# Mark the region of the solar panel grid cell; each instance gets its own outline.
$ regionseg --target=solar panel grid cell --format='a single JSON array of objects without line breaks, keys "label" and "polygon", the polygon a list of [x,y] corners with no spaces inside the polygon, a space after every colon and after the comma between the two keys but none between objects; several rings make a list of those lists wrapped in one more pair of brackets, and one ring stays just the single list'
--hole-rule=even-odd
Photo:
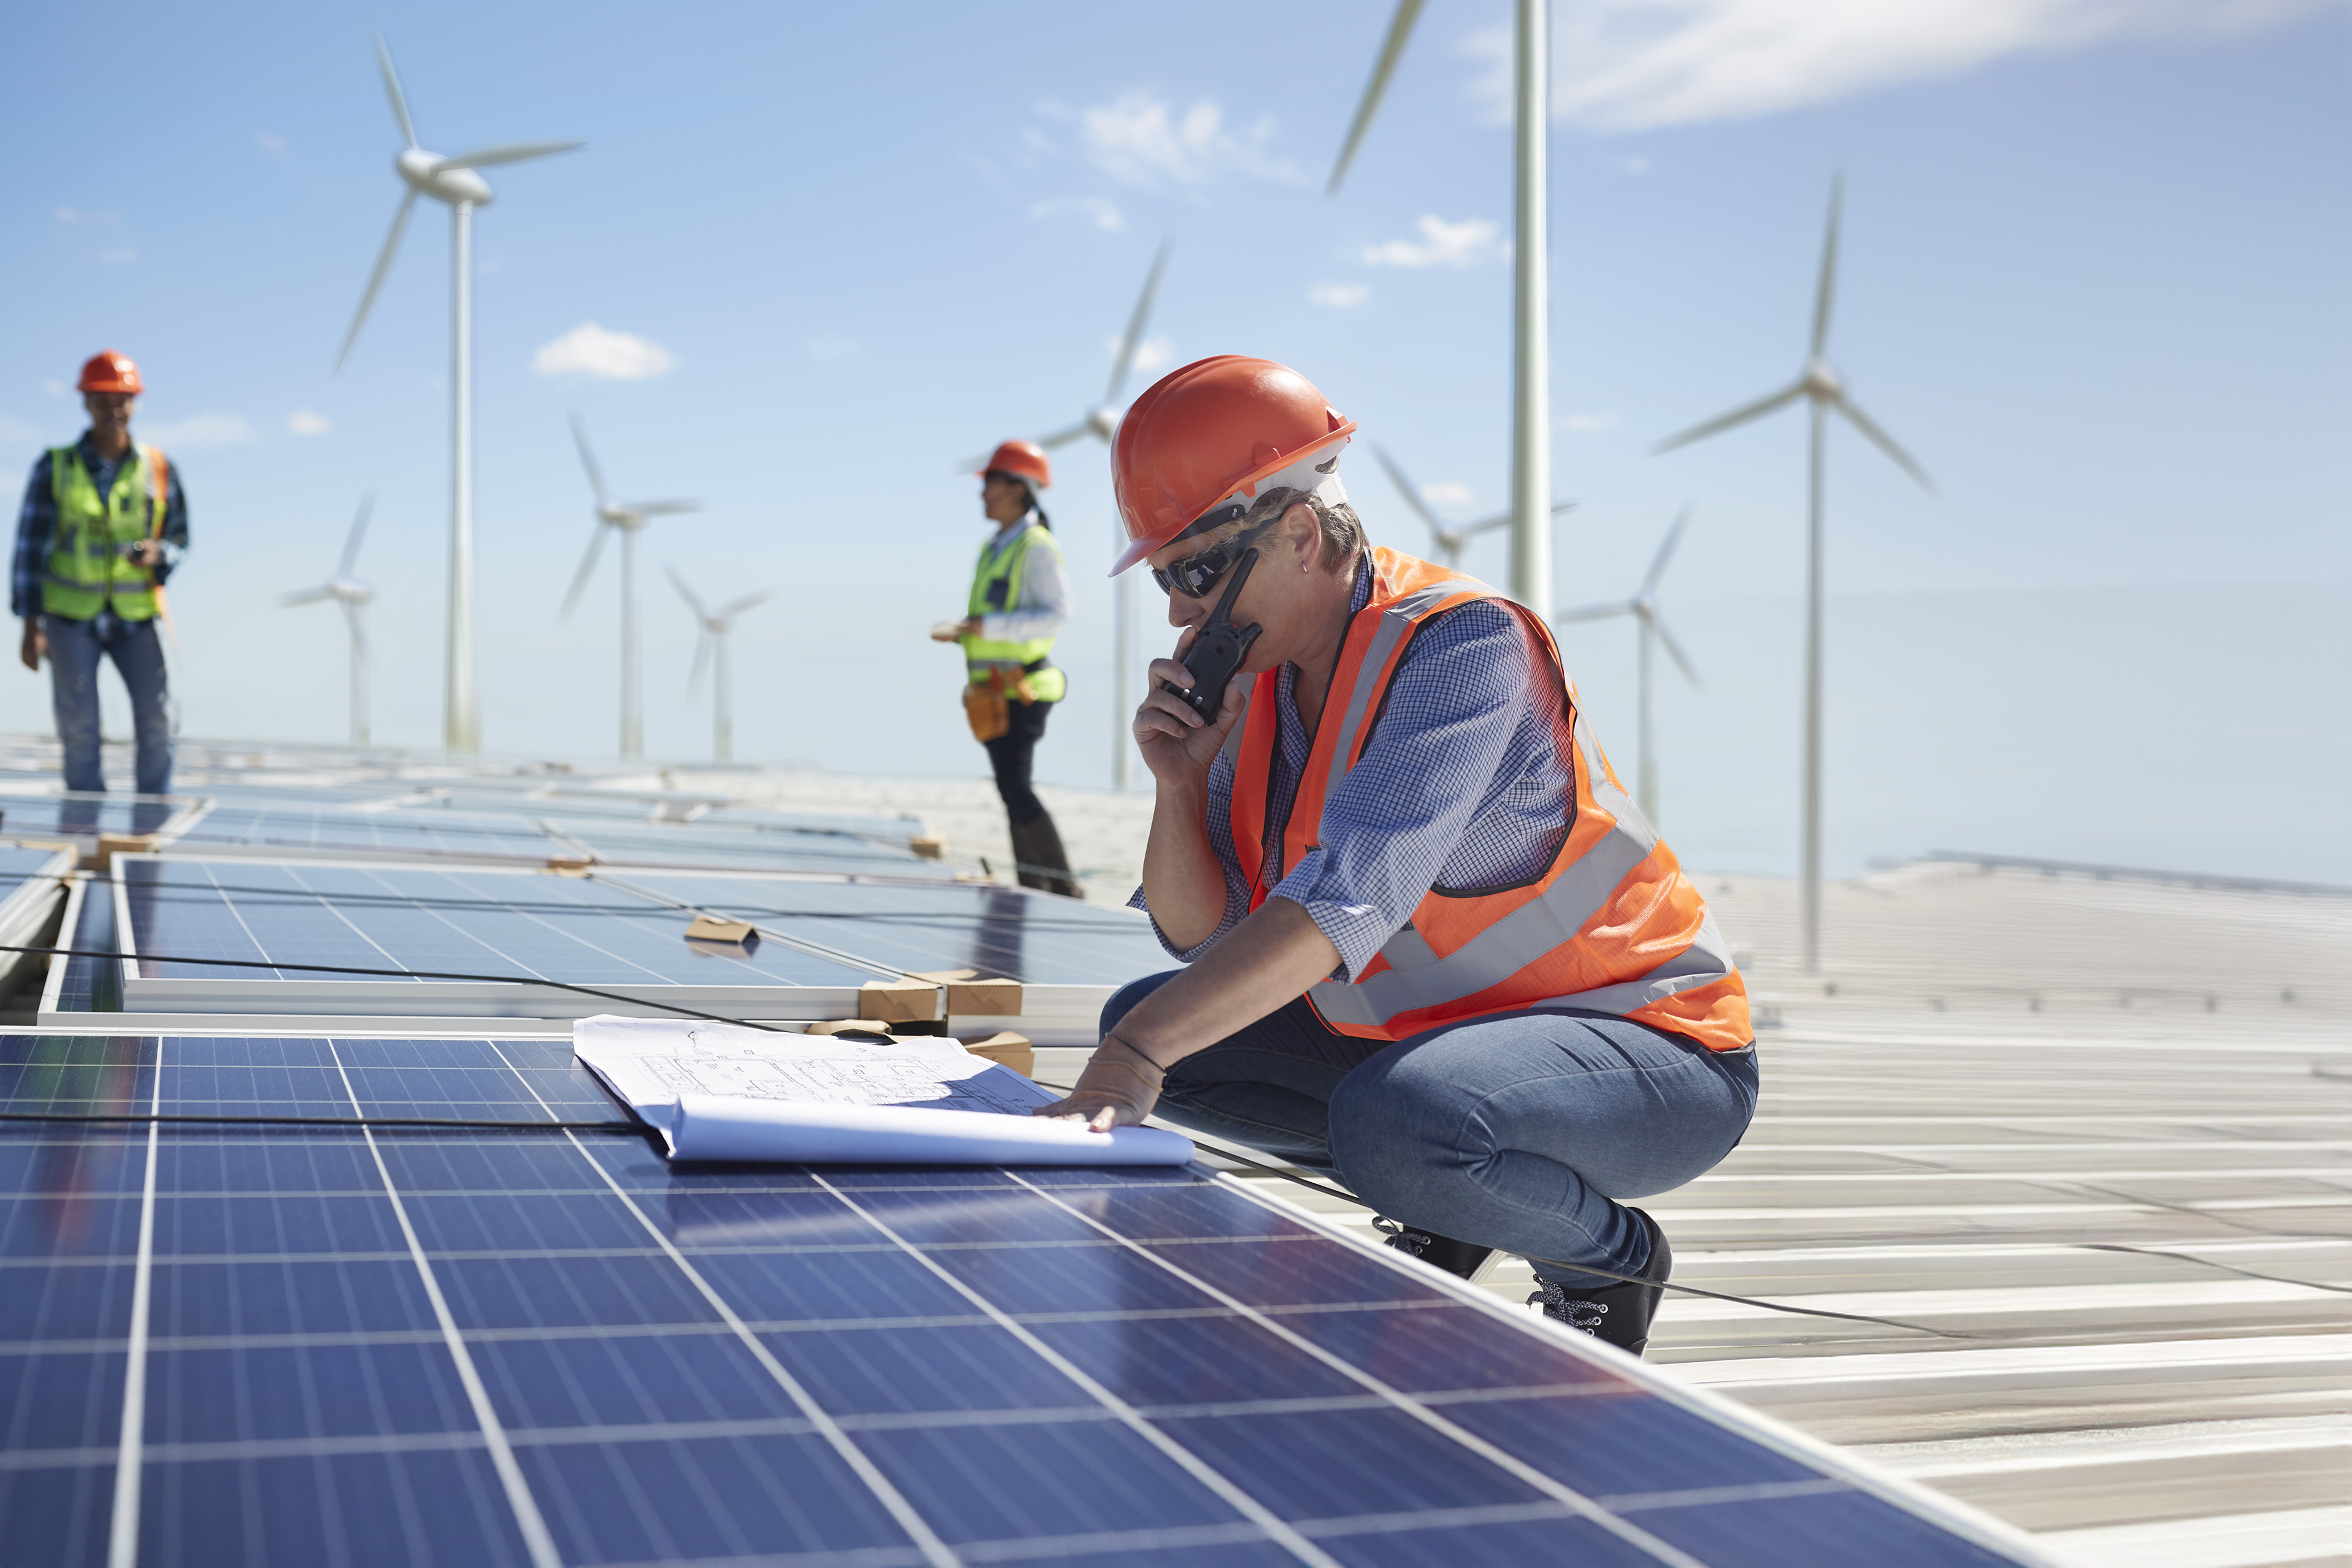
[{"label": "solar panel grid cell", "polygon": [[411,813],[310,807],[216,805],[173,837],[173,843],[190,846],[246,847],[260,851],[325,853],[368,851],[418,858],[444,857],[511,860],[538,864],[567,850],[543,833],[507,818],[438,813]]},{"label": "solar panel grid cell", "polygon": [[[8,1205],[0,1351],[9,1440],[0,1472],[0,1542],[60,1564],[104,1561],[142,1229],[154,1280],[135,1490],[141,1563],[655,1563],[1192,1562],[1993,1563],[2006,1560],[1650,1392],[1618,1371],[1192,1170],[1158,1173],[670,1168],[633,1136],[169,1129],[158,1137],[151,1203],[144,1133],[16,1126],[0,1131]],[[336,1114],[608,1114],[609,1105],[560,1043],[17,1037],[0,1042],[8,1107],[300,1110]]]}]

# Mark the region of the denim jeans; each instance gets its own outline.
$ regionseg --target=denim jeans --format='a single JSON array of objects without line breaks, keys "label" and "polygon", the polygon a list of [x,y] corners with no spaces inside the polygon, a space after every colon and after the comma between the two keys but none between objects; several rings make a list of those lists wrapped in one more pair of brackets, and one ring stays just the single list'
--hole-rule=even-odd
[{"label": "denim jeans", "polygon": [[136,742],[135,789],[142,795],[169,794],[173,756],[165,664],[156,620],[125,621],[104,610],[90,620],[76,620],[45,613],[43,622],[53,680],[53,710],[63,753],[66,789],[79,792],[101,792],[106,788],[100,756],[100,713],[98,679],[101,657],[110,657],[130,695]]},{"label": "denim jeans", "polygon": [[[1275,1153],[1299,1165],[1329,1169],[1379,1214],[1414,1227],[1528,1258],[1538,1278],[1583,1289],[1610,1282],[1573,1268],[1578,1263],[1633,1275],[1649,1262],[1649,1236],[1623,1202],[1678,1187],[1714,1167],[1739,1142],[1754,1112],[1759,1081],[1754,1046],[1722,1053],[1612,1015],[1520,1012],[1446,1026],[1391,1045],[1330,1031],[1302,998],[1170,1068],[1156,1115],[1173,1124]],[[1115,994],[1101,1016],[1104,1032],[1176,972],[1139,979]]]}]

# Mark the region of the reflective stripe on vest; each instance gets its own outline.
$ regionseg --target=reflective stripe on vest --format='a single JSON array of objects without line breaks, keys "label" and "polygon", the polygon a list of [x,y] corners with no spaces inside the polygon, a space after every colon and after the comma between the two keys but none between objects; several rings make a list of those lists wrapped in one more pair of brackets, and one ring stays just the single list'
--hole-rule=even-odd
[{"label": "reflective stripe on vest", "polygon": [[110,605],[123,621],[151,620],[157,613],[150,574],[123,556],[124,546],[156,536],[163,488],[147,483],[151,472],[162,473],[163,453],[152,447],[137,446],[117,470],[108,495],[101,499],[76,446],[51,451],[52,490],[57,516],[42,592],[43,610],[68,619],[89,621]]},{"label": "reflective stripe on vest", "polygon": [[1243,721],[1233,796],[1234,841],[1254,908],[1316,845],[1323,802],[1370,741],[1396,668],[1412,636],[1435,616],[1475,599],[1492,599],[1513,611],[1543,653],[1535,671],[1560,680],[1562,725],[1555,742],[1573,784],[1564,840],[1549,867],[1525,884],[1490,889],[1432,890],[1353,982],[1327,980],[1308,989],[1308,1000],[1329,1026],[1352,1037],[1399,1040],[1441,1025],[1489,1015],[1546,1008],[1619,1015],[1689,1037],[1714,1049],[1739,1048],[1752,1039],[1744,986],[1703,900],[1622,788],[1586,724],[1549,632],[1537,618],[1477,581],[1384,548],[1373,551],[1373,595],[1349,625],[1287,823],[1268,821],[1279,722],[1273,701],[1253,702]]},{"label": "reflective stripe on vest", "polygon": [[[989,545],[982,546],[966,612],[971,617],[1017,611],[1025,584],[1026,561],[1032,549],[1042,547],[1059,558],[1059,546],[1048,529],[1031,522],[1000,553],[992,554]],[[1055,642],[1051,637],[1005,642],[975,636],[960,639],[966,657],[970,680],[982,683],[1001,669],[1013,676],[1048,658]],[[1058,701],[1066,694],[1066,677],[1060,669],[1048,665],[1028,672],[1029,700]]]}]

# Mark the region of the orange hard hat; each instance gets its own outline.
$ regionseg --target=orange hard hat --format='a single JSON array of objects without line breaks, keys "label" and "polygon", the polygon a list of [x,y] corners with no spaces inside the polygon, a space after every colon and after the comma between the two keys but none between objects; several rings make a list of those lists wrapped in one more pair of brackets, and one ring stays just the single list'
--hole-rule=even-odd
[{"label": "orange hard hat", "polygon": [[1045,449],[1035,443],[1017,439],[1004,441],[995,449],[980,473],[1001,472],[1015,475],[1028,480],[1034,489],[1050,488],[1050,464]]},{"label": "orange hard hat", "polygon": [[1322,492],[1329,501],[1345,500],[1335,474],[1340,451],[1357,426],[1328,405],[1319,390],[1297,372],[1269,360],[1221,354],[1174,370],[1141,395],[1127,411],[1118,428],[1112,455],[1115,497],[1130,544],[1111,567],[1113,576],[1189,531],[1223,521],[1231,504],[1255,498],[1261,486],[1271,483]]},{"label": "orange hard hat", "polygon": [[138,367],[129,357],[110,349],[106,349],[88,360],[82,368],[77,385],[79,391],[139,395],[144,391]]}]

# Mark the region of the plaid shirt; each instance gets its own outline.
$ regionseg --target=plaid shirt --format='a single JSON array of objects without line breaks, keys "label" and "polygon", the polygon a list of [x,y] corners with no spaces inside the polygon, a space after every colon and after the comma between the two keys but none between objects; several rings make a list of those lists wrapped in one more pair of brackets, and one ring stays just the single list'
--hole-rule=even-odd
[{"label": "plaid shirt", "polygon": [[[45,450],[35,462],[21,507],[12,571],[11,611],[21,618],[39,614],[57,516],[50,451]],[[171,463],[168,469],[162,561],[153,573],[158,584],[165,583],[188,544],[186,506],[177,463]],[[78,444],[83,463],[100,496],[109,495],[123,460],[100,458],[86,431]]]},{"label": "plaid shirt", "polygon": [[[1328,790],[1314,849],[1290,868],[1279,866],[1279,838],[1292,811],[1312,741],[1294,701],[1297,668],[1287,664],[1260,680],[1251,700],[1277,700],[1279,747],[1273,772],[1267,874],[1280,877],[1267,892],[1300,903],[1340,953],[1339,979],[1358,973],[1405,922],[1433,886],[1468,889],[1520,882],[1549,864],[1565,837],[1570,778],[1555,744],[1559,689],[1551,681],[1530,679],[1540,654],[1513,612],[1493,601],[1475,601],[1432,619],[1412,637],[1397,667],[1378,726],[1359,761]],[[1235,748],[1227,747],[1210,766],[1205,826],[1226,878],[1226,905],[1215,931],[1195,948],[1179,949],[1159,933],[1171,955],[1191,963],[1249,913],[1249,892],[1234,847],[1231,814]],[[1373,579],[1368,563],[1360,567],[1351,612],[1368,604]],[[1129,905],[1150,912],[1139,888]]]}]

